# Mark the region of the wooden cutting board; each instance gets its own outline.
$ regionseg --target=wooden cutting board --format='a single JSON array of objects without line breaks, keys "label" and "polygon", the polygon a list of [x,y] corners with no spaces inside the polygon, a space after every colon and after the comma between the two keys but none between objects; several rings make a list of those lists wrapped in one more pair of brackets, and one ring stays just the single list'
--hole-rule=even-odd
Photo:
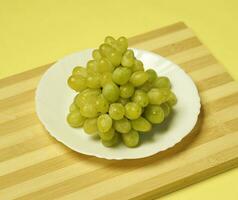
[{"label": "wooden cutting board", "polygon": [[181,22],[130,38],[130,46],[153,51],[164,56],[178,64],[193,78],[199,90],[202,103],[202,108],[197,125],[188,137],[171,149],[148,158],[136,160],[110,161],[80,154],[74,152],[51,137],[43,127],[35,114],[34,99],[35,89],[40,78],[50,64],[16,75],[7,78],[0,81],[0,199],[5,200],[9,199],[50,200],[54,199],[75,200],[101,199],[108,200],[139,199],[154,198],[202,180],[238,165],[238,83],[234,81],[224,68],[188,27]]}]

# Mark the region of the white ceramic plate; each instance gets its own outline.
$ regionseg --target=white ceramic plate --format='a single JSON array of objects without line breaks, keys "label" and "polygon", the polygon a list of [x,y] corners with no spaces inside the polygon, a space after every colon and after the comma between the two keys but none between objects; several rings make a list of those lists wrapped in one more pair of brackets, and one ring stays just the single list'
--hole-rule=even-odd
[{"label": "white ceramic plate", "polygon": [[101,142],[84,133],[83,129],[79,128],[72,128],[67,124],[66,119],[69,107],[76,93],[67,86],[67,80],[70,75],[73,68],[77,65],[85,66],[88,60],[91,59],[91,55],[92,49],[88,49],[77,53],[75,53],[60,60],[49,68],[42,77],[36,91],[36,111],[40,120],[51,135],[70,148],[77,152],[102,158],[119,160],[124,159],[134,159],[146,157],[167,149],[179,142],[192,130],[196,123],[200,110],[200,98],[196,86],[192,80],[180,67],[168,60],[156,54],[146,51],[137,49],[133,49],[136,57],[144,63],[145,68],[153,68],[158,74],[168,76],[172,83],[172,89],[177,97],[178,101],[174,109],[173,115],[162,125],[154,127],[151,133],[144,135],[143,136],[142,144],[136,148],[128,148],[122,144],[114,148],[107,148],[102,145]]}]

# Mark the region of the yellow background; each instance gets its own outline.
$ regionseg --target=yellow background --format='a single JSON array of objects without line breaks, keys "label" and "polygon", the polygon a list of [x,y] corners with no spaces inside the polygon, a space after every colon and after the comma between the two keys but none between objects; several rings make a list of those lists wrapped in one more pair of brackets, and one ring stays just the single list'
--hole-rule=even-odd
[{"label": "yellow background", "polygon": [[[199,0],[195,1],[191,0],[122,0],[118,1],[108,0],[40,0],[0,0],[0,78],[24,71],[56,60],[67,54],[89,47],[94,47],[101,42],[105,35],[112,35],[116,37],[122,35],[129,37],[135,35],[148,31],[179,21],[183,21],[193,29],[199,37],[210,49],[217,58],[222,62],[233,77],[238,81],[238,38],[238,0]],[[238,200],[238,169],[235,169],[179,191],[162,198],[164,200],[190,200],[211,199],[221,200],[225,199],[234,200]]]}]

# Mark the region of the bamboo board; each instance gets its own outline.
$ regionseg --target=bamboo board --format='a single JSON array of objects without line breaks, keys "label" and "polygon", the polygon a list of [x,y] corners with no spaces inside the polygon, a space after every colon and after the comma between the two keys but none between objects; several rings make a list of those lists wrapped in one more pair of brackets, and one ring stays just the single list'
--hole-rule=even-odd
[{"label": "bamboo board", "polygon": [[153,51],[179,64],[194,80],[199,90],[202,102],[202,110],[197,124],[191,134],[173,148],[148,158],[136,160],[110,161],[75,153],[51,137],[42,126],[35,113],[34,100],[34,92],[39,79],[50,64],[0,80],[0,199],[6,200],[11,199],[50,200],[55,199],[71,200],[94,199],[107,200],[140,199],[155,198],[204,179],[231,168],[238,166],[238,83],[234,81],[224,68],[194,34],[184,23],[181,22],[130,38],[130,46]]}]

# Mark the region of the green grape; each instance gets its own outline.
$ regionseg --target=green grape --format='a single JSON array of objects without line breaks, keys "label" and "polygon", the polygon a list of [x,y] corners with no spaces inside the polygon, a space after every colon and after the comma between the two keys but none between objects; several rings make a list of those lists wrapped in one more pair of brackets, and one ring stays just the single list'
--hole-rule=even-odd
[{"label": "green grape", "polygon": [[111,45],[104,43],[100,45],[99,50],[102,56],[108,57],[106,56],[108,55],[112,52],[114,51],[114,50]]},{"label": "green grape", "polygon": [[79,66],[77,66],[73,69],[72,74],[73,75],[80,75],[86,78],[87,76],[87,72],[86,68]]},{"label": "green grape", "polygon": [[159,105],[167,101],[170,94],[170,91],[167,89],[163,89],[153,88],[148,92],[149,102],[151,104]]},{"label": "green grape", "polygon": [[168,99],[168,103],[171,107],[175,105],[177,103],[177,99],[176,95],[172,92],[170,92]]},{"label": "green grape", "polygon": [[121,64],[122,66],[130,68],[133,67],[134,63],[134,52],[131,50],[127,50],[123,55],[121,59]]},{"label": "green grape", "polygon": [[140,118],[131,121],[132,127],[134,129],[140,132],[147,132],[151,130],[152,126],[145,118],[141,117],[138,117]]},{"label": "green grape", "polygon": [[86,119],[83,125],[83,128],[86,133],[91,134],[97,134],[98,131],[97,126],[97,118],[90,118]]},{"label": "green grape", "polygon": [[123,98],[127,98],[131,97],[134,93],[134,87],[131,83],[127,83],[121,86],[120,87],[120,96]]},{"label": "green grape", "polygon": [[105,36],[104,43],[108,44],[112,46],[115,42],[116,40],[111,36],[107,36],[106,38]]},{"label": "green grape", "polygon": [[128,133],[131,129],[131,124],[129,120],[125,118],[122,118],[122,119],[114,121],[114,124],[113,124],[116,131],[118,131],[120,133]]},{"label": "green grape", "polygon": [[112,139],[115,134],[115,129],[113,128],[112,127],[109,131],[105,132],[100,132],[98,133],[101,139],[105,141],[108,141]]},{"label": "green grape", "polygon": [[125,113],[125,109],[123,105],[119,103],[114,103],[110,104],[109,110],[109,114],[112,119],[114,120],[118,120],[122,119]]},{"label": "green grape", "polygon": [[159,106],[163,109],[164,113],[164,116],[165,118],[170,114],[171,108],[168,103],[164,102],[166,103],[164,103]]},{"label": "green grape", "polygon": [[120,97],[117,102],[122,104],[123,106],[127,104],[129,101],[129,99],[128,98],[124,98]]},{"label": "green grape", "polygon": [[71,75],[68,79],[68,84],[70,87],[71,88],[76,91],[78,92],[83,90],[87,88],[86,81],[86,80],[83,76],[79,75]]},{"label": "green grape", "polygon": [[148,79],[148,74],[146,72],[142,71],[137,71],[133,73],[130,78],[130,82],[136,87],[143,85]]},{"label": "green grape", "polygon": [[80,110],[79,109],[75,103],[73,102],[70,106],[69,111],[72,112],[76,110]]},{"label": "green grape", "polygon": [[149,99],[146,93],[147,92],[145,92],[142,90],[136,90],[134,96],[132,97],[132,101],[136,103],[140,106],[142,107],[146,107],[149,103]]},{"label": "green grape", "polygon": [[164,113],[163,109],[159,106],[157,105],[150,105],[147,107],[146,108],[144,113],[147,120],[154,124],[158,124],[162,122],[163,122],[165,116]]},{"label": "green grape", "polygon": [[140,107],[137,103],[133,102],[130,102],[126,104],[125,107],[125,115],[127,118],[132,120],[135,119],[139,118],[142,112],[141,105]]},{"label": "green grape", "polygon": [[133,130],[129,130],[131,131],[125,134],[122,134],[122,139],[124,143],[127,147],[136,147],[139,143],[139,133],[135,130],[131,129]]},{"label": "green grape", "polygon": [[103,113],[107,113],[109,109],[109,102],[105,99],[103,95],[102,94],[98,96],[96,100],[96,108],[98,112]]},{"label": "green grape", "polygon": [[81,115],[88,118],[94,118],[98,116],[98,113],[96,109],[96,105],[89,102],[86,102],[88,103],[83,103],[85,104],[81,105],[80,110]]},{"label": "green grape", "polygon": [[92,57],[96,60],[98,61],[99,60],[103,57],[102,56],[99,50],[98,49],[94,49],[92,53]]},{"label": "green grape", "polygon": [[116,68],[112,74],[112,79],[115,83],[119,85],[123,85],[128,82],[128,81],[130,78],[131,74],[131,70],[127,68],[123,67],[120,67]]},{"label": "green grape", "polygon": [[99,73],[109,72],[113,72],[114,68],[114,67],[108,59],[102,57],[102,58],[98,60],[98,66],[97,64],[98,70]]},{"label": "green grape", "polygon": [[89,103],[89,100],[91,100],[90,104],[91,103],[97,102],[96,101],[97,97],[101,92],[101,90],[99,89],[88,89],[90,88],[86,89],[80,93],[75,97],[75,102],[76,106],[80,108],[82,106],[87,103]]},{"label": "green grape", "polygon": [[147,81],[146,82],[138,88],[140,88],[140,89],[146,92],[147,92],[153,87],[152,83],[151,83]]},{"label": "green grape", "polygon": [[101,79],[101,86],[104,87],[105,85],[109,83],[113,83],[112,78],[112,73],[110,72],[104,72],[103,74],[102,72]]},{"label": "green grape", "polygon": [[101,139],[102,144],[106,147],[111,147],[116,145],[117,143],[118,145],[119,139],[119,135],[116,131],[115,133],[111,140],[105,140]]},{"label": "green grape", "polygon": [[135,59],[134,62],[134,66],[133,64],[132,70],[133,72],[140,71],[144,71],[143,63],[139,60]]},{"label": "green grape", "polygon": [[160,76],[162,77],[158,77],[153,83],[153,86],[156,88],[163,88],[170,89],[171,88],[171,84],[169,79],[166,77]]},{"label": "green grape", "polygon": [[100,88],[101,86],[101,77],[99,73],[94,72],[90,71],[92,72],[88,73],[87,82],[87,87],[94,89]]},{"label": "green grape", "polygon": [[105,98],[110,102],[115,102],[117,101],[119,97],[120,91],[117,85],[113,83],[110,83],[106,84],[103,88],[102,93]]},{"label": "green grape", "polygon": [[119,50],[121,50],[119,51],[123,53],[127,50],[128,46],[128,42],[127,38],[126,38],[122,36],[123,37],[119,37],[117,40],[117,44],[119,45],[117,45]]},{"label": "green grape", "polygon": [[119,66],[121,62],[122,56],[121,52],[115,50],[111,52],[107,55],[107,57],[113,65],[117,67],[118,66]]},{"label": "green grape", "polygon": [[79,110],[75,110],[71,112],[70,112],[67,117],[67,121],[71,127],[79,127],[83,126],[85,119],[85,117],[80,114]]},{"label": "green grape", "polygon": [[157,75],[155,71],[152,69],[147,69],[149,70],[146,70],[147,75],[148,73],[148,82],[152,83],[157,79]]},{"label": "green grape", "polygon": [[87,71],[90,72],[88,71],[97,72],[98,68],[98,65],[96,60],[89,60],[87,64]]},{"label": "green grape", "polygon": [[111,117],[107,114],[103,114],[99,116],[97,120],[97,125],[98,129],[102,134],[102,132],[106,132],[110,130],[112,126],[112,121]]}]

